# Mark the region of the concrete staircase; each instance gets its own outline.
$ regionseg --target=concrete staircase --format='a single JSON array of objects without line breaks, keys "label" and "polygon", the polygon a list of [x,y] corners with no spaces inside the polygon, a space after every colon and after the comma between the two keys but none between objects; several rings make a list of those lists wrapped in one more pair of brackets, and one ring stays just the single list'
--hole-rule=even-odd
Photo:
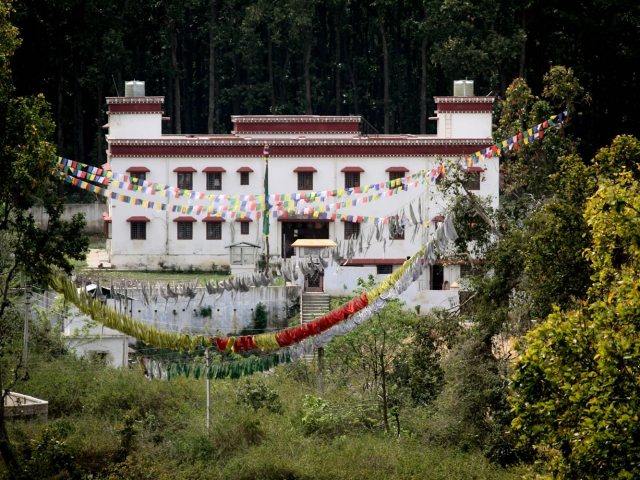
[{"label": "concrete staircase", "polygon": [[301,301],[301,320],[303,324],[311,321],[329,312],[330,310],[330,298],[328,294],[320,293],[303,293]]},{"label": "concrete staircase", "polygon": [[[330,299],[329,295],[322,293],[303,293],[301,301],[301,317],[302,323],[308,323],[319,317],[323,316],[330,311]],[[307,362],[313,362],[317,352],[314,349],[314,353],[303,356],[303,360]]]}]

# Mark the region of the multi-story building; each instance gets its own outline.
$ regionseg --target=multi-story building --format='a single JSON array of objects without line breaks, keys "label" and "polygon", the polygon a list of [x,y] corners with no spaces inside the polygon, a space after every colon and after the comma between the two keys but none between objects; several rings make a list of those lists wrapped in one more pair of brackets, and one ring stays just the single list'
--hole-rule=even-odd
[{"label": "multi-story building", "polygon": [[[425,170],[430,171],[445,161],[473,153],[491,145],[493,97],[463,96],[435,97],[437,130],[435,135],[396,135],[366,134],[361,131],[362,119],[357,116],[234,116],[234,132],[223,135],[162,135],[163,96],[108,97],[108,165],[113,171],[161,184],[207,194],[234,195],[260,195],[264,193],[265,164],[262,149],[269,144],[269,194],[298,194],[345,189],[384,182]],[[254,264],[253,249],[248,244],[244,258],[231,258],[228,246],[242,242],[261,246],[259,252],[264,253],[263,219],[188,214],[147,208],[111,200],[107,221],[111,224],[108,248],[111,263],[118,268],[153,269],[171,265],[191,266],[208,269],[213,264]],[[297,239],[330,239],[339,242],[373,227],[371,223],[341,221],[326,213],[321,215],[270,216],[269,246],[272,257],[289,257],[295,253],[290,244]],[[343,214],[381,218],[404,212],[407,219],[409,204],[415,212],[420,205],[423,221],[441,215],[446,202],[438,192],[434,181],[428,175],[425,183],[379,200],[336,210]],[[357,253],[348,265],[362,267],[381,275],[389,273],[419,249],[428,236],[430,227],[426,227],[411,241],[411,228],[385,242],[373,242],[365,255]],[[479,195],[488,197],[497,206],[499,191],[499,162],[495,157],[471,168],[476,178],[469,186]],[[113,182],[113,191],[145,200],[192,206],[210,206],[213,201],[133,193]],[[439,289],[444,282],[456,280],[456,272],[426,267],[422,289]],[[363,193],[342,198],[326,197],[325,203],[333,203],[367,195]]]}]

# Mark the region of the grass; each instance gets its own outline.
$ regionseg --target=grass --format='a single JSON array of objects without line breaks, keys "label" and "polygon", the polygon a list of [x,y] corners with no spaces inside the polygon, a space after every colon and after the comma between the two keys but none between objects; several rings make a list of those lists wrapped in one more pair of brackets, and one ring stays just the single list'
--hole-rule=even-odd
[{"label": "grass", "polygon": [[[30,380],[19,384],[19,392],[49,400],[51,418],[44,425],[34,422],[10,422],[8,426],[11,439],[20,454],[25,471],[32,479],[46,478],[46,470],[80,471],[84,478],[131,478],[244,480],[249,479],[349,480],[390,479],[483,479],[494,480],[522,478],[523,468],[507,470],[491,464],[479,454],[447,449],[428,443],[421,434],[427,417],[423,411],[408,410],[402,414],[406,432],[400,439],[385,435],[380,428],[356,429],[331,436],[305,435],[301,427],[302,407],[305,395],[316,394],[313,371],[306,378],[299,371],[311,368],[308,364],[293,364],[286,368],[278,368],[274,374],[256,377],[278,392],[285,413],[272,413],[263,408],[256,411],[238,402],[236,391],[246,379],[213,381],[211,398],[212,412],[210,431],[205,428],[205,380],[179,378],[169,382],[145,379],[138,367],[117,370],[66,356],[48,360],[35,355],[31,357]],[[324,399],[333,405],[353,404],[359,394],[328,383]],[[33,446],[36,442],[41,445],[36,456]]]},{"label": "grass", "polygon": [[222,280],[230,277],[229,276],[211,272],[200,271],[196,272],[154,271],[126,271],[103,269],[85,269],[78,270],[81,275],[86,275],[92,278],[100,278],[101,282],[110,280],[135,279],[144,282],[192,282],[199,278],[201,287],[206,280]]}]

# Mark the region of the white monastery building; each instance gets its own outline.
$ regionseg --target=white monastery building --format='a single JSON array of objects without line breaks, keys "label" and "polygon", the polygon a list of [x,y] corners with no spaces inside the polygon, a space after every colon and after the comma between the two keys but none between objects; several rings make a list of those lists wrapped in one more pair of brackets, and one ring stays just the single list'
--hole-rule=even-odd
[{"label": "white monastery building", "polygon": [[[367,135],[361,132],[362,118],[357,116],[233,116],[233,133],[225,135],[162,135],[163,96],[142,96],[108,97],[108,165],[113,171],[165,185],[216,195],[260,195],[264,193],[265,164],[262,152],[266,143],[269,147],[269,194],[294,194],[345,189],[384,182],[434,168],[449,160],[457,160],[491,145],[493,97],[461,96],[435,97],[437,130],[436,135]],[[207,270],[214,264],[254,270],[255,256],[265,252],[261,219],[194,215],[158,210],[111,200],[105,222],[110,239],[107,244],[111,264],[118,269],[158,269],[164,266],[196,267]],[[273,262],[297,254],[290,244],[299,239],[330,239],[340,243],[351,236],[375,227],[370,223],[355,223],[309,215],[270,217],[269,247]],[[427,240],[434,227],[428,225],[411,241],[413,227],[407,228],[404,235],[371,244],[365,255],[358,252],[333,280],[336,289],[353,288],[346,281],[368,274],[383,275],[390,273],[418,250]],[[428,176],[424,184],[372,202],[340,209],[339,213],[357,216],[387,217],[402,213],[408,218],[408,205],[415,210],[420,206],[423,219],[437,222],[446,204]],[[495,156],[470,169],[476,177],[470,188],[497,206],[499,194],[499,161]],[[458,279],[461,267],[455,265],[450,267],[426,267],[419,289],[438,290]],[[117,182],[111,182],[113,191],[145,200],[191,206],[212,205],[212,201],[151,195],[119,189]],[[355,194],[341,198],[327,197],[326,204],[364,196]],[[236,249],[233,259],[228,246],[245,242],[247,249]]]}]

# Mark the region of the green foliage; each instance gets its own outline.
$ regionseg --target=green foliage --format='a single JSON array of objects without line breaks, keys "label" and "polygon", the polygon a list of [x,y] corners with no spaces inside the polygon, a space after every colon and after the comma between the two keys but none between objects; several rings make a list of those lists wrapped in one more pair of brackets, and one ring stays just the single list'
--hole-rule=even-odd
[{"label": "green foliage", "polygon": [[256,307],[254,314],[254,321],[253,319],[255,330],[259,333],[263,333],[267,327],[268,315],[266,306],[263,303],[259,302]]},{"label": "green foliage", "polygon": [[305,395],[300,412],[300,423],[302,431],[305,435],[313,435],[328,438],[333,438],[356,432],[371,431],[378,427],[379,421],[374,417],[375,405],[341,405],[337,406],[331,405],[321,398],[310,395]]},{"label": "green foliage", "polygon": [[283,413],[283,407],[277,390],[271,388],[263,382],[259,380],[255,381],[250,380],[246,380],[238,389],[236,393],[238,399],[238,403],[250,406],[256,412],[261,409],[265,409],[270,412],[275,413]]},{"label": "green foliage", "polygon": [[206,317],[211,318],[213,309],[211,305],[203,305],[205,306],[201,306],[197,312],[197,315],[201,317]]},{"label": "green foliage", "polygon": [[605,164],[613,165],[619,155],[621,165],[625,166],[625,158],[634,158],[638,143],[634,138],[627,137],[614,140],[612,147],[600,151],[598,165],[605,174],[609,171],[613,178],[600,177],[599,188],[587,203],[585,217],[590,229],[592,244],[585,252],[593,270],[588,302],[573,311],[563,312],[558,309],[544,322],[528,334],[518,346],[519,356],[515,362],[511,401],[516,417],[512,424],[523,445],[541,445],[549,449],[555,474],[563,478],[633,478],[639,475],[640,451],[633,440],[638,434],[637,370],[640,366],[637,335],[638,301],[640,244],[637,224],[640,207],[640,189],[634,170],[623,168],[617,173]]}]

